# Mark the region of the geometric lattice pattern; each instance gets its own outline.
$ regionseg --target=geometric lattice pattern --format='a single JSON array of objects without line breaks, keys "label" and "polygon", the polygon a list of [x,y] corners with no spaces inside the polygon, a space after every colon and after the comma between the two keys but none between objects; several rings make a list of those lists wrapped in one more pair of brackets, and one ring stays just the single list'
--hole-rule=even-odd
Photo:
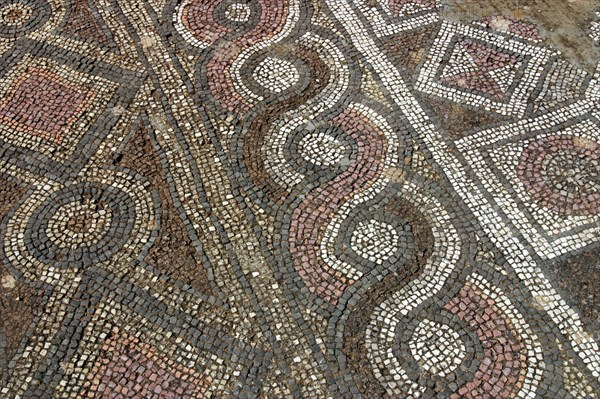
[{"label": "geometric lattice pattern", "polygon": [[[600,217],[600,70],[586,71],[549,46],[533,23],[515,17],[491,16],[469,23],[450,22],[443,13],[445,2],[433,0],[146,0],[9,0],[0,2],[0,382],[1,398],[174,398],[597,398],[600,391],[600,350],[597,337]],[[598,41],[598,21],[591,22],[589,37]]]}]

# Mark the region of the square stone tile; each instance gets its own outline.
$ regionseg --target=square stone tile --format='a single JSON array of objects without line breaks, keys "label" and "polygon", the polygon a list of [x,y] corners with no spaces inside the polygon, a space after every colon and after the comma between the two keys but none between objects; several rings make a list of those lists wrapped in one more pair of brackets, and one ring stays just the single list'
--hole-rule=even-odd
[{"label": "square stone tile", "polygon": [[540,257],[548,259],[595,244],[600,231],[600,121],[591,113],[595,105],[590,101],[582,101],[542,116],[483,131],[456,143],[496,205],[510,222],[522,235]]}]

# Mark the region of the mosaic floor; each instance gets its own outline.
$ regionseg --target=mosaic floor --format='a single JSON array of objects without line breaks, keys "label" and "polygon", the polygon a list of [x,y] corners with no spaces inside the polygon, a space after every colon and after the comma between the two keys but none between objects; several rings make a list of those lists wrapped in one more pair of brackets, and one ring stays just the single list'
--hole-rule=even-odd
[{"label": "mosaic floor", "polygon": [[[0,397],[9,399],[170,398],[597,398],[600,385],[600,58],[586,69],[547,41],[548,32],[514,12],[459,21],[449,15],[445,1],[421,0],[0,0]],[[600,14],[591,10],[578,40],[600,48]]]}]

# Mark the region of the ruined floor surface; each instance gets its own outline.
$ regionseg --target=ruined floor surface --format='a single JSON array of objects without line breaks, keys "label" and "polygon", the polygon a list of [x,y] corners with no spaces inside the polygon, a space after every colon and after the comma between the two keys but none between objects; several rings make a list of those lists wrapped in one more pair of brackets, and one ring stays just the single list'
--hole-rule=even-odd
[{"label": "ruined floor surface", "polygon": [[597,398],[600,388],[600,12],[596,0],[0,0],[0,397],[8,399],[387,398]]}]

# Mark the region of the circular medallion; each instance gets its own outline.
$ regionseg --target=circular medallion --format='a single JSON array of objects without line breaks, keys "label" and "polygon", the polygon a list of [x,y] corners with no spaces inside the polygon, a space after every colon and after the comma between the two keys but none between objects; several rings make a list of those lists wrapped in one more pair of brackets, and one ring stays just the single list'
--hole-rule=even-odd
[{"label": "circular medallion", "polygon": [[570,135],[552,135],[530,142],[521,155],[517,169],[518,175],[528,193],[537,203],[546,208],[563,215],[572,216],[583,216],[596,215],[600,210],[600,145],[596,142],[587,138]]}]

